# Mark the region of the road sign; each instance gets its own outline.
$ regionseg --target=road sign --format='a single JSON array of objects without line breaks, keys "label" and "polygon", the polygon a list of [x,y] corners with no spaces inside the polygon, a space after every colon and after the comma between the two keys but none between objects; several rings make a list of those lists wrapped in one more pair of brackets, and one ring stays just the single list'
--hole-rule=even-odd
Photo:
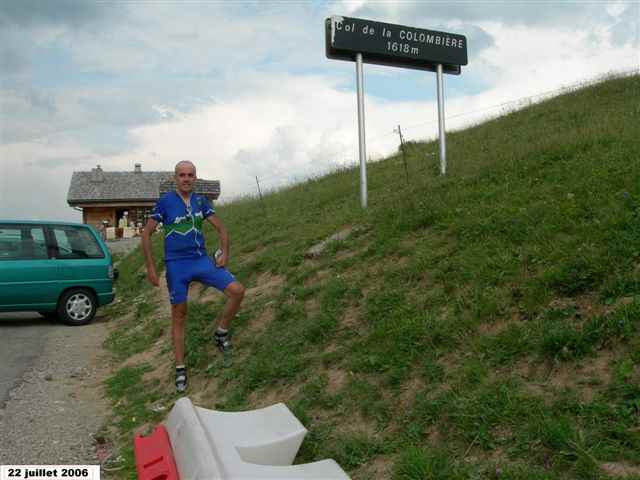
[{"label": "road sign", "polygon": [[325,34],[326,56],[331,59],[355,61],[356,68],[360,170],[361,207],[367,208],[366,147],[365,136],[363,63],[367,63],[432,71],[437,73],[437,87],[440,154],[440,171],[443,176],[446,172],[446,140],[445,127],[443,73],[461,74],[461,65],[468,64],[467,51],[467,38],[463,35],[423,29],[374,21],[349,17],[333,16],[325,20]]},{"label": "road sign", "polygon": [[437,72],[437,65],[441,63],[443,73],[460,74],[461,66],[468,64],[467,51],[467,38],[463,35],[348,17],[333,16],[325,20],[325,32],[326,54],[328,58],[349,61],[356,61],[356,54],[361,53],[363,62],[368,63],[424,70]]}]

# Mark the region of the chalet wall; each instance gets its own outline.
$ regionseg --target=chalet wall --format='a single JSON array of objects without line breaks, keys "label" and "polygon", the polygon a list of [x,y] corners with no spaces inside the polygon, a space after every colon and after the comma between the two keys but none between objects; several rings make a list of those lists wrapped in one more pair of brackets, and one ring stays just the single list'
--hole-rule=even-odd
[{"label": "chalet wall", "polygon": [[107,220],[110,226],[116,226],[116,209],[112,207],[113,208],[97,207],[85,207],[83,210],[83,223],[91,225],[94,227],[102,223],[103,220]]}]

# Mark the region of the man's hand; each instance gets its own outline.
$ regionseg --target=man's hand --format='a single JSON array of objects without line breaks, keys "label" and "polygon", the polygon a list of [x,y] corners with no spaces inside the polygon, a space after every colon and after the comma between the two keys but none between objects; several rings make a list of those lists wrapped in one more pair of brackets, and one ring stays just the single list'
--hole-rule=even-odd
[{"label": "man's hand", "polygon": [[227,254],[223,252],[218,256],[216,258],[216,265],[219,267],[225,267],[227,264],[228,260],[228,256]]},{"label": "man's hand", "polygon": [[225,267],[228,262],[228,255],[229,241],[228,234],[224,225],[221,221],[217,216],[215,214],[209,215],[206,219],[214,228],[219,235],[220,243],[220,249],[224,253],[215,259],[216,266],[221,267]]},{"label": "man's hand", "polygon": [[154,286],[158,287],[159,285],[159,281],[158,276],[154,268],[148,268],[147,271],[147,280]]}]

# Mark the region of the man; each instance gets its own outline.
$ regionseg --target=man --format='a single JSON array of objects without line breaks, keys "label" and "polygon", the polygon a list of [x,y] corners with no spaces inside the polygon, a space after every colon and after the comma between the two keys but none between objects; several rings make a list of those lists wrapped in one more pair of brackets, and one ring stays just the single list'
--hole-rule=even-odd
[{"label": "man", "polygon": [[[197,281],[220,290],[228,297],[218,322],[218,326],[214,334],[214,342],[223,355],[223,365],[230,366],[232,349],[229,332],[230,322],[239,309],[244,296],[244,288],[226,268],[229,255],[229,239],[227,231],[206,198],[192,193],[196,179],[196,166],[188,161],[181,161],[175,167],[176,190],[163,195],[158,201],[146,225],[142,235],[142,245],[146,262],[147,278],[152,285],[160,286],[151,247],[151,236],[160,221],[163,225],[165,237],[164,246],[167,284],[170,298],[172,322],[172,337],[176,363],[176,387],[179,393],[185,391],[187,384],[187,374],[184,359],[184,334],[187,315],[187,295],[190,282]],[[205,219],[214,227],[219,237],[222,254],[216,258],[215,263],[206,253],[202,228]]]}]

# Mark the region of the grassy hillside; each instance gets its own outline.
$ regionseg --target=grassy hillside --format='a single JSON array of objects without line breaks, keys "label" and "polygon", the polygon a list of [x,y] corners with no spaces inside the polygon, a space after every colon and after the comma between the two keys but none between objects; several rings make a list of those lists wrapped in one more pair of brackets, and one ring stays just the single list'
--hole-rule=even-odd
[{"label": "grassy hillside", "polygon": [[[369,165],[369,209],[359,209],[358,170],[342,171],[266,196],[263,203],[249,198],[217,209],[233,240],[230,270],[249,288],[243,309],[234,324],[235,366],[224,370],[211,344],[212,320],[222,306],[222,295],[194,290],[188,326],[189,396],[202,407],[231,410],[250,409],[284,400],[310,431],[297,462],[333,457],[356,479],[384,478],[403,479],[551,479],[640,478],[640,78],[636,76],[610,80],[530,107],[447,137],[449,175],[439,177],[435,143],[410,145],[408,183],[400,155]],[[123,316],[108,343],[122,367],[107,384],[114,401],[119,442],[128,447],[132,431],[160,421],[166,413],[148,409],[159,402],[170,409],[174,396],[167,299],[142,281],[142,257],[137,251],[122,262],[119,301],[110,311]],[[312,245],[349,226],[357,227],[347,240],[334,243],[318,258],[304,258]],[[124,475],[133,475],[130,448],[125,448],[128,465]]]}]

